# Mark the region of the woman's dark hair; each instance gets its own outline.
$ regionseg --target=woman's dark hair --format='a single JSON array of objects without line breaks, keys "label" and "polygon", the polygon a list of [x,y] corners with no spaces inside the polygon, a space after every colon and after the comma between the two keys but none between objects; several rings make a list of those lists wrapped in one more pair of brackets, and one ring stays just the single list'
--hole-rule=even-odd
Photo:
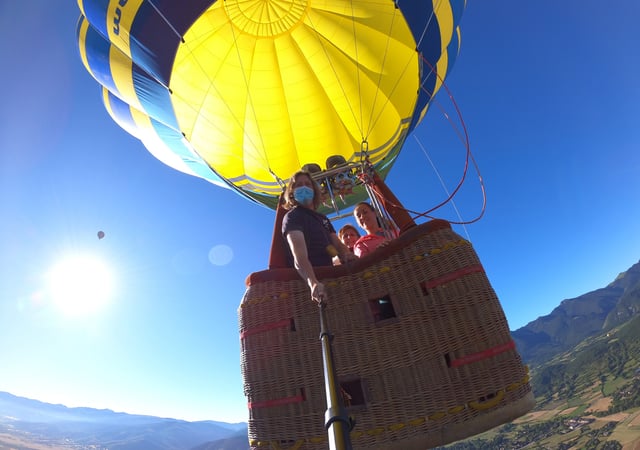
[{"label": "woman's dark hair", "polygon": [[376,218],[377,225],[382,228],[380,217],[378,213],[374,207],[369,203],[365,201],[364,201],[357,203],[354,207],[353,211],[355,212],[355,210],[360,206],[365,206],[367,207],[375,214]]},{"label": "woman's dark hair", "polygon": [[359,206],[364,205],[368,207],[369,209],[375,213],[376,211],[373,206],[370,203],[363,201],[358,203],[354,206],[354,210]]}]

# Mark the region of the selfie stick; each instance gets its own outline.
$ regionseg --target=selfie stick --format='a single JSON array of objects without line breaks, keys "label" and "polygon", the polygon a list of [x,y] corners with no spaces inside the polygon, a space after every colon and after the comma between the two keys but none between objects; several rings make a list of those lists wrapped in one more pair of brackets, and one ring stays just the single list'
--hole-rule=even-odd
[{"label": "selfie stick", "polygon": [[321,327],[320,338],[322,345],[322,351],[327,407],[325,414],[325,428],[327,429],[329,444],[331,450],[351,450],[352,448],[349,434],[353,426],[353,422],[348,416],[341,400],[340,391],[335,371],[331,345],[331,341],[333,337],[328,330],[326,323],[326,318],[325,311],[326,305],[322,300],[319,304],[320,314],[320,325]]}]

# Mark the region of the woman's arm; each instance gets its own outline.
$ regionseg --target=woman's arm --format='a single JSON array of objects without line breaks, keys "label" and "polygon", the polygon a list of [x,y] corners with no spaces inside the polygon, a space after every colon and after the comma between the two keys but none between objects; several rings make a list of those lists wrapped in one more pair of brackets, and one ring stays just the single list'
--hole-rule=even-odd
[{"label": "woman's arm", "polygon": [[318,281],[312,266],[309,260],[304,235],[300,230],[293,230],[287,233],[286,237],[294,259],[294,265],[298,273],[307,283],[311,291],[311,299],[319,303],[325,299],[325,289],[324,284]]}]

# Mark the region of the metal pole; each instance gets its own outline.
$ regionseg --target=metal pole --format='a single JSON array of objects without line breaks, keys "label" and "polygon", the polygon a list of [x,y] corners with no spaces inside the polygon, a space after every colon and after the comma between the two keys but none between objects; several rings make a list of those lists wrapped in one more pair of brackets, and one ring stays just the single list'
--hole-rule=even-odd
[{"label": "metal pole", "polygon": [[322,348],[324,375],[327,404],[327,409],[325,413],[325,427],[327,430],[330,450],[351,450],[350,432],[353,427],[353,423],[348,416],[344,407],[342,400],[335,370],[331,346],[331,342],[332,336],[328,330],[326,322],[325,304],[323,300],[319,303],[320,315],[320,322],[321,328],[320,337]]}]

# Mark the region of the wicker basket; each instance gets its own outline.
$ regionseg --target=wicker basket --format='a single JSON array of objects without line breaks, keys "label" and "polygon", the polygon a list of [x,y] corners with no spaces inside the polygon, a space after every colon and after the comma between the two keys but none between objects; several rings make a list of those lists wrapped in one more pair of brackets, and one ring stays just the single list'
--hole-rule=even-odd
[{"label": "wicker basket", "polygon": [[[357,421],[350,438],[354,449],[423,449],[442,445],[474,435],[521,416],[535,406],[527,371],[516,350],[501,306],[470,243],[455,233],[446,221],[435,220],[411,229],[385,247],[347,266],[317,268],[317,274],[328,288],[327,317],[336,369],[348,412]],[[318,450],[327,448],[327,433],[324,427],[326,404],[321,350],[318,307],[310,299],[309,289],[293,269],[277,269],[251,274],[247,279],[247,289],[239,311],[242,374],[250,413],[248,429],[251,448]]]}]

